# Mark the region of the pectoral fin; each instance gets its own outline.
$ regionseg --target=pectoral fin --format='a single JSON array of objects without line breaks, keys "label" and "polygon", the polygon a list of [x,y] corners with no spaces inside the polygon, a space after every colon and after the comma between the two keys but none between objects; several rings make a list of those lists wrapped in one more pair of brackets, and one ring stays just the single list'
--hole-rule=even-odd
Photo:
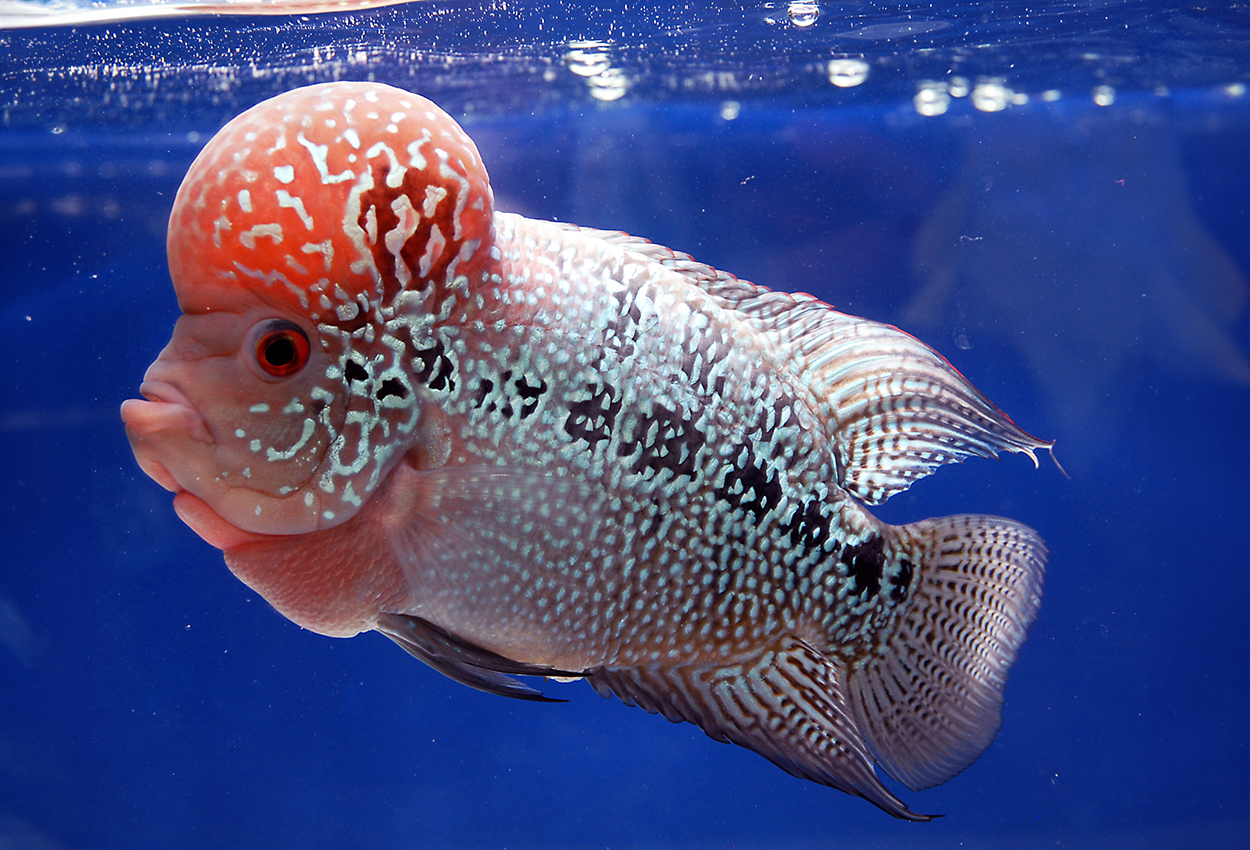
[{"label": "pectoral fin", "polygon": [[465,641],[418,617],[399,614],[384,614],[379,616],[376,629],[395,642],[411,655],[448,677],[472,688],[497,695],[540,702],[565,702],[545,696],[540,692],[507,674],[576,678],[579,674],[538,665],[516,662]]}]

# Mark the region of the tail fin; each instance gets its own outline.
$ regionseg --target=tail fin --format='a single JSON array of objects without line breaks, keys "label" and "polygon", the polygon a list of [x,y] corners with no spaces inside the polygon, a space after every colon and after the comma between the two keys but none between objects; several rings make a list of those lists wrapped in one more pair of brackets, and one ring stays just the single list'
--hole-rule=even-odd
[{"label": "tail fin", "polygon": [[912,546],[920,572],[892,629],[864,666],[852,671],[848,683],[851,711],[878,764],[890,775],[914,791],[941,784],[971,764],[991,743],[1001,723],[1000,712],[1007,675],[1039,606],[1047,552],[1044,543],[1034,530],[1007,519],[966,515],[927,520],[898,528],[897,533]]}]

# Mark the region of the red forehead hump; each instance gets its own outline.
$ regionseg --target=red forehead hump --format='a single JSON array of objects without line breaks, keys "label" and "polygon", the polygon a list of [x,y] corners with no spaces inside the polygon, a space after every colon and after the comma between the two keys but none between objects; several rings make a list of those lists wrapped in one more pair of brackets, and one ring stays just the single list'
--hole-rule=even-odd
[{"label": "red forehead hump", "polygon": [[425,98],[379,83],[339,82],[301,88],[264,101],[233,119],[203,149],[186,175],[174,202],[167,240],[171,276],[184,313],[224,310],[259,299],[330,322],[350,302],[388,305],[398,292],[442,284],[480,250],[489,249],[493,201],[488,178],[475,145],[452,118]]}]

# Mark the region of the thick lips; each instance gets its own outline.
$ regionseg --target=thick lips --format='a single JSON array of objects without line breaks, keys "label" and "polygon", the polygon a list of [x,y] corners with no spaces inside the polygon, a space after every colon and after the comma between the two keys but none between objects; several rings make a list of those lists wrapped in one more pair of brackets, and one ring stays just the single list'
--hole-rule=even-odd
[{"label": "thick lips", "polygon": [[144,381],[139,390],[148,400],[131,399],[123,402],[120,413],[137,460],[145,473],[168,491],[178,493],[184,489],[144,443],[146,437],[174,430],[184,430],[194,439],[210,444],[214,442],[203,420],[183,394],[170,384],[158,381]]},{"label": "thick lips", "polygon": [[160,381],[145,380],[140,387],[140,392],[148,401],[128,400],[122,404],[122,417],[128,429],[132,429],[138,434],[148,434],[176,428],[185,428],[192,438],[210,444],[215,442],[203,420],[183,393],[171,384]]}]

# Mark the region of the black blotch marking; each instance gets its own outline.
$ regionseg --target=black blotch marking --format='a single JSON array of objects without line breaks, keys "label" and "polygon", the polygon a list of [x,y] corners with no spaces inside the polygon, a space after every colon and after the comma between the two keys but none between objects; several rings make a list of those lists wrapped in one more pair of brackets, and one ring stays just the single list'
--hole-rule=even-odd
[{"label": "black blotch marking", "polygon": [[[706,436],[697,429],[692,421],[667,408],[656,405],[649,416],[638,418],[628,439],[622,439],[618,452],[621,457],[631,456],[641,448],[629,471],[635,473],[649,469],[657,472],[665,468],[677,475],[695,476],[695,458],[698,451],[706,442]],[[655,427],[655,437],[652,443],[646,444],[647,434]]]},{"label": "black blotch marking", "polygon": [[[484,408],[489,414],[501,409],[498,403],[494,401],[487,402],[486,399],[494,392],[495,384],[493,380],[484,378],[479,382],[474,403],[475,408]],[[505,402],[501,411],[505,417],[510,417],[512,412],[511,405]],[[511,373],[506,371],[504,380]]]},{"label": "black blotch marking", "polygon": [[723,485],[714,492],[716,497],[734,507],[751,513],[757,523],[781,502],[783,492],[778,476],[763,468],[755,462],[753,450],[744,443],[732,457],[746,457],[746,465],[741,467],[735,466],[727,471]]},{"label": "black blotch marking", "polygon": [[[494,389],[494,382],[489,379],[482,379],[479,384],[475,397],[474,404],[474,408],[481,408],[485,402],[485,400]],[[492,402],[487,409],[492,412],[496,409],[496,405]]]},{"label": "black blotch marking", "polygon": [[873,535],[858,545],[845,547],[840,556],[840,560],[847,568],[849,576],[855,583],[852,593],[857,596],[862,595],[872,598],[879,593],[885,559],[883,538],[878,535]]},{"label": "black blotch marking", "polygon": [[437,391],[445,389],[451,391],[455,389],[454,366],[451,360],[446,356],[444,343],[438,339],[431,348],[414,349],[414,367],[421,363],[414,376],[415,380],[426,385],[429,389]]},{"label": "black blotch marking", "polygon": [[891,578],[890,600],[895,603],[901,603],[906,596],[914,574],[914,567],[910,561],[904,559],[899,562],[899,573]]},{"label": "black blotch marking", "polygon": [[362,382],[366,382],[369,376],[367,372],[360,364],[353,360],[349,360],[344,367],[344,375],[349,381]]},{"label": "black blotch marking", "polygon": [[385,380],[376,394],[376,398],[380,401],[388,397],[396,396],[402,399],[406,399],[408,395],[407,388],[396,378],[391,377]]},{"label": "black blotch marking", "polygon": [[828,539],[834,514],[822,512],[822,502],[817,499],[807,499],[793,514],[789,520],[779,526],[780,535],[788,535],[791,547],[802,547],[809,551],[821,549]]},{"label": "black blotch marking", "polygon": [[586,441],[593,452],[598,443],[609,438],[613,432],[622,404],[619,391],[609,385],[601,383],[587,383],[588,399],[569,402],[569,413],[564,424],[565,431],[574,440]]},{"label": "black blotch marking", "polygon": [[548,391],[546,381],[539,380],[537,384],[531,384],[525,376],[520,376],[514,383],[516,394],[520,400],[521,418],[525,418],[534,412],[538,405],[539,398]]},{"label": "black blotch marking", "polygon": [[474,404],[476,408],[482,408],[491,413],[498,411],[504,416],[510,418],[519,409],[521,419],[531,415],[537,407],[539,399],[548,389],[545,381],[540,380],[536,383],[530,383],[530,379],[523,375],[512,381],[512,370],[506,370],[499,377],[499,395],[501,402],[487,401],[488,397],[495,392],[496,382],[490,379],[482,379],[479,384],[475,396]]}]

